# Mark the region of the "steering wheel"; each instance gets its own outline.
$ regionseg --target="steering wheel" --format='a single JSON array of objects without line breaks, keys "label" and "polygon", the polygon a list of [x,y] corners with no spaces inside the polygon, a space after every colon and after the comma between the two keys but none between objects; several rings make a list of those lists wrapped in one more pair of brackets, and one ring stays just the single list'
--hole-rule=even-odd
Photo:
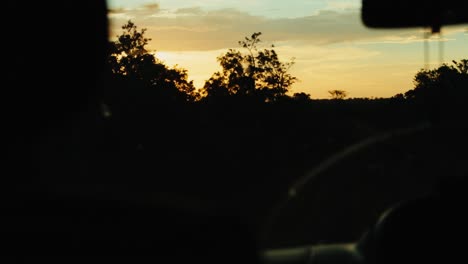
[{"label": "steering wheel", "polygon": [[[409,199],[399,201],[389,200],[388,205],[378,220],[368,226],[365,232],[353,243],[343,243],[321,244],[306,243],[302,246],[287,247],[265,250],[262,256],[266,263],[388,263],[402,260],[404,256],[413,261],[431,257],[426,250],[445,252],[444,257],[449,250],[442,250],[439,241],[449,241],[463,229],[464,224],[459,220],[452,220],[462,218],[460,211],[460,197],[449,197],[454,186],[466,186],[466,178],[460,177],[462,184],[453,184],[443,191],[437,190],[425,193],[419,192]],[[320,164],[294,183],[289,189],[285,199],[274,208],[265,229],[263,240],[269,240],[276,221],[288,211],[292,216],[291,209],[304,194],[317,198],[313,193],[318,191],[324,181],[324,175],[329,176],[328,181],[336,181],[335,174],[327,174],[328,171],[332,171],[350,159],[376,147],[389,144],[396,140],[406,140],[410,138],[420,138],[427,134],[437,134],[439,127],[435,126],[430,123],[423,123],[411,127],[383,133],[355,144],[334,155]],[[438,177],[421,184],[429,189],[438,184]],[[414,177],[420,180],[424,178],[424,171]],[[434,142],[434,152],[442,148]],[[452,225],[443,216],[449,216]],[[442,231],[449,231],[448,227],[454,228],[447,234]],[[446,137],[445,133],[437,137]],[[458,189],[457,194],[464,193]],[[304,192],[306,186],[311,187]],[[430,166],[426,166],[429,171]]]}]

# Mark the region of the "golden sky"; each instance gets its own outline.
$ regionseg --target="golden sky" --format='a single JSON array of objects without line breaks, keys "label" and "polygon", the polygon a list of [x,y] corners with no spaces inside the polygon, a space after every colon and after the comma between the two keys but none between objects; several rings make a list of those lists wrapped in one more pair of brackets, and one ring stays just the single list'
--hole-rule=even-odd
[{"label": "golden sky", "polygon": [[[177,65],[189,71],[189,76],[199,88],[215,72],[220,70],[216,58],[230,48],[240,48],[236,43],[254,32],[263,32],[261,37],[265,49],[274,43],[281,60],[287,61],[294,56],[296,63],[290,72],[301,81],[293,85],[292,92],[307,92],[314,98],[328,98],[327,90],[338,89],[348,91],[350,97],[388,97],[412,89],[412,79],[416,72],[425,66],[423,29],[379,30],[365,28],[360,19],[360,0],[290,0],[286,1],[264,0],[162,0],[158,1],[146,0],[108,0],[112,37],[120,33],[120,26],[130,19],[141,28],[147,28],[147,34],[152,40],[149,46],[150,50],[156,51],[156,56],[170,66]],[[439,45],[443,45],[443,62],[468,58],[468,34],[467,25],[442,28],[442,37],[434,36],[429,40],[429,58],[432,68],[440,64]]]}]

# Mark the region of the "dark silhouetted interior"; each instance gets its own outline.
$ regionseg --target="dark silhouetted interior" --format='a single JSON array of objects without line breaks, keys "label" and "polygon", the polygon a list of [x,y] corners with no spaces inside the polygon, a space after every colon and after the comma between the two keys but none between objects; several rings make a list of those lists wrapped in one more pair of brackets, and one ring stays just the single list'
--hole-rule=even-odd
[{"label": "dark silhouetted interior", "polygon": [[[156,261],[222,263],[260,262],[260,249],[281,248],[290,246],[356,242],[366,263],[391,263],[407,258],[413,262],[431,259],[427,251],[441,250],[437,256],[443,261],[459,254],[461,249],[454,241],[465,234],[464,208],[466,199],[467,139],[468,59],[457,61],[415,73],[414,89],[390,98],[349,98],[345,90],[332,90],[330,99],[311,99],[307,93],[291,93],[291,87],[298,79],[288,71],[295,63],[280,61],[274,47],[260,50],[262,32],[256,32],[239,42],[240,50],[230,50],[218,58],[222,70],[212,75],[203,88],[196,89],[184,69],[168,67],[148,52],[145,30],[129,20],[116,40],[108,37],[107,7],[104,1],[57,2],[24,1],[6,2],[4,10],[15,17],[5,29],[8,37],[4,51],[4,75],[2,114],[3,141],[7,155],[2,171],[1,198],[1,254],[23,262],[122,263],[152,260]],[[311,182],[302,182],[302,177],[325,165],[328,157],[338,157]],[[296,182],[301,182],[302,191],[292,198],[287,188]],[[271,213],[285,197],[291,200],[273,217]],[[21,28],[15,21],[31,28]],[[405,21],[394,26],[407,26]]]}]

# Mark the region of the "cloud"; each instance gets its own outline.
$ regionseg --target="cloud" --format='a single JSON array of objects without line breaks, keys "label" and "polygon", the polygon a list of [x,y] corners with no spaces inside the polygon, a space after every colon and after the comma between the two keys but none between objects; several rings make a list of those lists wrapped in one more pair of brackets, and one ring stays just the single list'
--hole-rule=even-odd
[{"label": "cloud", "polygon": [[405,37],[396,36],[392,36],[384,37],[378,40],[372,41],[365,41],[358,43],[363,45],[368,44],[407,44],[411,43],[428,42],[443,42],[454,41],[457,39],[453,38],[448,38],[444,37],[440,38],[435,38],[433,37],[426,39],[420,36],[412,35],[408,36],[403,36]]},{"label": "cloud", "polygon": [[201,8],[197,6],[198,7],[181,8],[178,9],[174,11],[174,14],[193,15],[199,15],[204,14],[204,12]]},{"label": "cloud", "polygon": [[299,64],[303,63],[305,64],[309,64],[313,63],[318,65],[324,62],[343,63],[348,62],[352,63],[356,61],[372,57],[378,56],[380,52],[357,47],[351,45],[331,46],[317,46],[311,45],[299,46],[291,44],[293,45],[290,45],[278,47],[276,49],[282,60],[286,60],[292,57],[296,57],[296,63]]},{"label": "cloud", "polygon": [[[143,18],[149,17],[159,13],[162,11],[158,3],[153,3],[147,4],[141,6],[137,8],[129,9],[118,7],[108,9],[108,16],[111,21],[111,24],[115,24],[112,22],[123,21],[128,21],[129,19],[133,19],[137,20]],[[123,23],[118,24],[120,25],[112,25],[120,28]]]},{"label": "cloud", "polygon": [[360,8],[361,4],[361,1],[351,0],[327,0],[326,3],[328,9],[339,9],[343,10],[352,9],[356,9]]},{"label": "cloud", "polygon": [[262,37],[266,41],[277,43],[284,41],[304,42],[306,44],[320,45],[343,42],[366,41],[374,40],[387,36],[396,36],[402,38],[414,34],[414,30],[370,30],[361,23],[359,10],[349,10],[341,12],[322,10],[315,15],[297,18],[269,18],[257,16],[231,8],[205,11],[198,7],[181,8],[174,11],[162,11],[156,4],[151,10],[145,9],[127,10],[126,17],[110,16],[113,25],[118,28],[130,18],[140,27],[148,28],[148,36],[154,40],[152,44],[156,49],[177,51],[186,50],[213,50],[225,48],[236,48],[238,40],[251,33],[259,31],[265,33]]},{"label": "cloud", "polygon": [[145,4],[143,7],[148,10],[155,11],[159,11],[160,9],[160,5],[157,3],[153,3],[151,4]]},{"label": "cloud", "polygon": [[108,14],[112,15],[115,14],[122,14],[126,12],[127,12],[129,11],[123,8],[109,8],[108,10]]}]

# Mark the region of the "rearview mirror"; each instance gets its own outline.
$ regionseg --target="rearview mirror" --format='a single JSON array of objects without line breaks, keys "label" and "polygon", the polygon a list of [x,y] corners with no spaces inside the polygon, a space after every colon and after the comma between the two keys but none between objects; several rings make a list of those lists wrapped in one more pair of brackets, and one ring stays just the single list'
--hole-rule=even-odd
[{"label": "rearview mirror", "polygon": [[442,26],[449,25],[468,23],[468,0],[362,0],[361,18],[365,26],[372,28],[396,28],[419,27],[430,27],[433,32],[439,32]]}]

